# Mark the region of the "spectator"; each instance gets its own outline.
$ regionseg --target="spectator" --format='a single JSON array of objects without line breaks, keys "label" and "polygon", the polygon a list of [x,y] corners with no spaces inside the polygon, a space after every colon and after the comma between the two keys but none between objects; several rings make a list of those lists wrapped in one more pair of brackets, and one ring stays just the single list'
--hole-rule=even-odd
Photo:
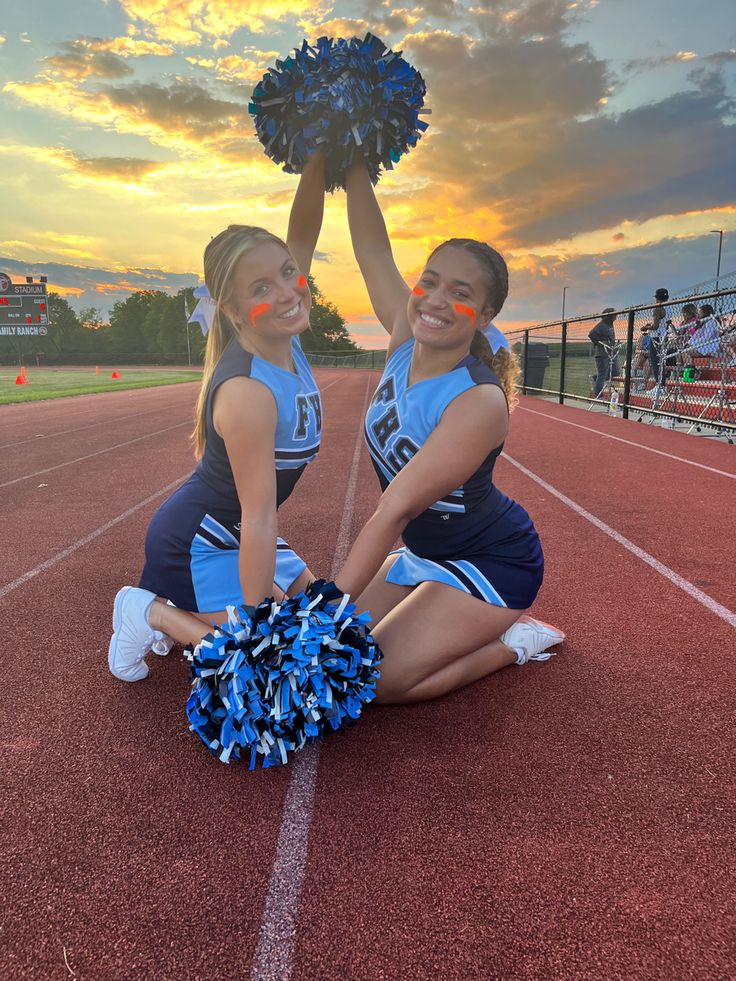
[{"label": "spectator", "polygon": [[594,354],[597,371],[593,388],[594,397],[598,398],[606,384],[611,374],[612,360],[615,356],[616,341],[614,325],[614,308],[607,308],[602,311],[601,319],[587,335],[594,346]]},{"label": "spectator", "polygon": [[639,385],[639,390],[646,390],[647,384],[651,376],[651,369],[649,351],[651,340],[649,333],[651,329],[651,323],[647,323],[642,326],[640,335],[636,350],[636,361],[634,367],[634,376],[636,377],[640,371],[642,375],[642,379]]},{"label": "spectator", "polygon": [[696,305],[692,303],[686,303],[682,309],[683,321],[680,330],[686,341],[689,341],[692,336],[698,329],[699,325],[697,309]]},{"label": "spectator", "polygon": [[670,308],[663,304],[670,298],[667,288],[660,288],[655,291],[654,297],[659,305],[653,309],[653,316],[652,329],[650,333],[650,342],[649,352],[652,371],[657,386],[663,383],[666,378],[667,372],[666,361],[668,333],[672,323]]},{"label": "spectator", "polygon": [[700,316],[699,327],[692,335],[690,345],[692,357],[704,357],[713,358],[718,354],[720,347],[720,326],[714,315],[714,308],[709,304],[702,304],[699,310]]}]

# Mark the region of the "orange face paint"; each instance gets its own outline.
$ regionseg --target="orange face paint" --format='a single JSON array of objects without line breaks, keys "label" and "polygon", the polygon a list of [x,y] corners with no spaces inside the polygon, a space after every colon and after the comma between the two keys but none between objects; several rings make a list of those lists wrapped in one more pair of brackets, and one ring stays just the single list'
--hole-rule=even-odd
[{"label": "orange face paint", "polygon": [[300,275],[298,279],[298,284],[299,288],[303,289],[307,286],[307,282],[306,278],[302,275]]},{"label": "orange face paint", "polygon": [[471,307],[460,303],[456,303],[452,306],[456,313],[467,316],[471,319],[475,317],[475,310]]},{"label": "orange face paint", "polygon": [[271,304],[267,303],[262,303],[253,307],[250,312],[250,317],[251,323],[255,326],[256,318],[265,313],[269,312],[272,308]]},{"label": "orange face paint", "polygon": [[425,295],[425,291],[422,287],[418,285],[413,288],[412,293],[416,296],[423,296]]}]

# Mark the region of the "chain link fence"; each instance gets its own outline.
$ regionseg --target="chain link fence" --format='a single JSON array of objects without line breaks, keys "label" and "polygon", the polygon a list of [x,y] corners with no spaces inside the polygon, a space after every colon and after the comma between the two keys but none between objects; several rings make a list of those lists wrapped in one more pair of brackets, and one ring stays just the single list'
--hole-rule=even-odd
[{"label": "chain link fence", "polygon": [[309,364],[313,367],[332,367],[355,368],[381,369],[385,366],[386,350],[375,350],[373,351],[363,351],[348,354],[305,352]]},{"label": "chain link fence", "polygon": [[717,289],[712,281],[653,305],[635,306],[542,325],[506,334],[513,351],[518,355],[522,369],[522,393],[560,401],[577,400],[592,405],[600,403],[628,418],[632,411],[647,421],[665,418],[693,423],[691,428],[706,426],[731,434],[736,431],[736,273],[720,277]]}]

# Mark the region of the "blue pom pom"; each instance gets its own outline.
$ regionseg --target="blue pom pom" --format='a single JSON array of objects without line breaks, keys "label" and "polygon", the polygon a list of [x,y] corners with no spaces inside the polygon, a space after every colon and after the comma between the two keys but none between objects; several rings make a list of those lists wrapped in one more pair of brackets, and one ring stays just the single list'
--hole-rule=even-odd
[{"label": "blue pom pom", "polygon": [[326,151],[326,186],[329,191],[345,186],[346,169],[354,159],[363,157],[374,185],[382,168],[389,169],[416,143],[428,126],[418,115],[430,111],[423,108],[426,87],[421,75],[399,53],[389,49],[376,37],[368,32],[364,39],[336,40],[322,37],[313,46],[304,41],[294,54],[269,69],[254,90],[248,111],[254,118],[257,134],[267,154],[288,173],[301,173],[308,156],[321,146]]},{"label": "blue pom pom", "polygon": [[368,631],[369,613],[356,615],[356,610],[332,583],[316,582],[305,592],[279,603],[267,599],[252,612],[242,607],[223,625],[205,637],[189,656],[194,684],[186,708],[191,728],[221,761],[247,759],[252,770],[261,758],[264,767],[287,763],[289,755],[314,739],[353,723],[374,696],[382,654]]}]

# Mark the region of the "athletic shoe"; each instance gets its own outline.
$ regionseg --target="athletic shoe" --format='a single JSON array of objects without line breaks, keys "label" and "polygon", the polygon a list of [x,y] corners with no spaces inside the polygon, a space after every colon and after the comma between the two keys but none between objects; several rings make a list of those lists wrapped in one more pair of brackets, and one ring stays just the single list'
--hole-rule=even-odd
[{"label": "athletic shoe", "polygon": [[143,680],[150,672],[144,660],[154,643],[162,641],[166,635],[150,626],[147,617],[148,612],[155,599],[155,594],[143,589],[132,587],[123,587],[116,595],[113,612],[113,633],[109,644],[108,661],[110,672],[120,680],[131,682]]},{"label": "athletic shoe", "polygon": [[563,632],[552,626],[527,615],[523,615],[500,637],[501,641],[516,652],[517,656],[516,664],[522,665],[530,661],[543,661],[547,660],[556,653],[547,649],[563,642],[566,636]]}]

